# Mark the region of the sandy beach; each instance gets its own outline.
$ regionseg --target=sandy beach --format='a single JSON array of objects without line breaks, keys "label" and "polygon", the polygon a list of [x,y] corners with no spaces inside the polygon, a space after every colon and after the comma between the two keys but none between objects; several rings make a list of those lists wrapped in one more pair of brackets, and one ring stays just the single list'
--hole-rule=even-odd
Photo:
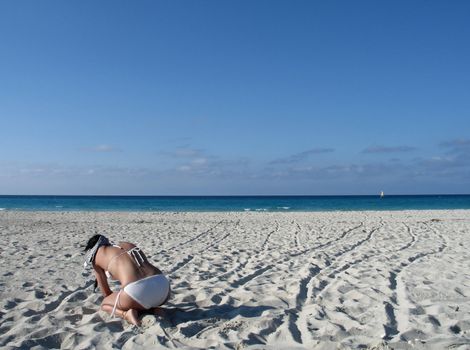
[{"label": "sandy beach", "polygon": [[[334,349],[365,348],[388,349],[470,349],[470,343],[470,210],[446,211],[263,213],[182,213],[26,212],[0,211],[0,231],[3,245],[0,254],[0,347],[6,349],[50,348],[87,349],[209,348],[226,349]],[[94,233],[101,233],[116,241],[125,240],[138,244],[154,263],[170,277],[173,292],[171,300],[163,307],[167,316],[144,315],[139,329],[98,310],[102,297],[99,292],[93,292],[93,281],[83,268],[83,244]]]}]

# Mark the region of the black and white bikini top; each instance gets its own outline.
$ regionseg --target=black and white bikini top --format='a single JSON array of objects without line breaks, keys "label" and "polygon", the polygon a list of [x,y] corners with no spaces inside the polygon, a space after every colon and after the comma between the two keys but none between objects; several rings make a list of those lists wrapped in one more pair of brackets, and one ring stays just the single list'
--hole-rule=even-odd
[{"label": "black and white bikini top", "polygon": [[109,271],[109,267],[112,262],[117,258],[122,255],[126,253],[130,255],[135,263],[139,267],[145,262],[142,251],[138,247],[134,247],[128,250],[126,250],[120,246],[112,242],[106,237],[102,234],[93,247],[85,257],[84,268],[92,267],[98,250],[102,246],[113,246],[124,251],[118,254],[117,254],[110,259],[108,263],[107,267],[105,271],[107,278],[113,278]]}]

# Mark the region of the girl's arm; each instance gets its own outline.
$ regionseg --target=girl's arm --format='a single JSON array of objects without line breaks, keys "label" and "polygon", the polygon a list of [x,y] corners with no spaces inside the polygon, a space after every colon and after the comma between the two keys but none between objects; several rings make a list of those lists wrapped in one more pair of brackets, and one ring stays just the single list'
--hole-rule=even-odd
[{"label": "girl's arm", "polygon": [[108,284],[105,272],[102,268],[96,265],[95,264],[94,269],[95,277],[102,294],[106,297],[107,296],[111,294],[112,294],[112,292]]}]

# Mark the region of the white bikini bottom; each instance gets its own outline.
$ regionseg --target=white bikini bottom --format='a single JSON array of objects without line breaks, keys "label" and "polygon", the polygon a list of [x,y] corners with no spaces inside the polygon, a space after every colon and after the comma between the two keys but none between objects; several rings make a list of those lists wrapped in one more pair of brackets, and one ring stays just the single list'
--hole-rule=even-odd
[{"label": "white bikini bottom", "polygon": [[156,274],[130,283],[124,287],[124,289],[118,292],[111,316],[114,317],[116,308],[118,304],[120,295],[123,290],[134,300],[146,309],[148,309],[162,305],[168,298],[170,293],[170,284],[168,278],[162,274]]},{"label": "white bikini bottom", "polygon": [[124,287],[124,291],[133,299],[146,309],[148,309],[159,306],[165,302],[169,295],[170,291],[170,284],[168,279],[162,274],[156,274],[128,284]]}]

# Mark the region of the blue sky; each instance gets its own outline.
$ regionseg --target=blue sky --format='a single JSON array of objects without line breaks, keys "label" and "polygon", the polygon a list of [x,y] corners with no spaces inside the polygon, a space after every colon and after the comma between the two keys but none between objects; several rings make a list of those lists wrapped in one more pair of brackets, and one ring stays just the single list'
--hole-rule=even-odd
[{"label": "blue sky", "polygon": [[0,194],[140,194],[144,195],[305,194],[375,194],[382,190],[388,193],[470,193],[470,3],[466,1],[69,1],[1,1],[0,6]]}]

